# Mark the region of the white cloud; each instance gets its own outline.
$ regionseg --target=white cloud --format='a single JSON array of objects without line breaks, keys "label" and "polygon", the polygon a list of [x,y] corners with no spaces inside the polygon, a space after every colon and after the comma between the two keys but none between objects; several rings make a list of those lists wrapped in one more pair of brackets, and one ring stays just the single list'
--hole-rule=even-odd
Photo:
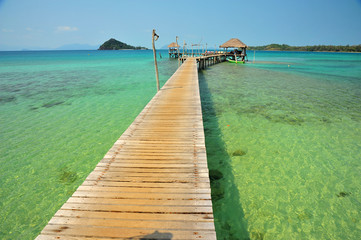
[{"label": "white cloud", "polygon": [[3,32],[9,33],[14,32],[14,30],[10,29],[3,28],[2,31]]},{"label": "white cloud", "polygon": [[28,31],[32,31],[33,29],[29,27],[27,27],[26,30]]},{"label": "white cloud", "polygon": [[77,27],[63,26],[58,26],[56,31],[59,32],[67,32],[78,31],[78,28]]}]

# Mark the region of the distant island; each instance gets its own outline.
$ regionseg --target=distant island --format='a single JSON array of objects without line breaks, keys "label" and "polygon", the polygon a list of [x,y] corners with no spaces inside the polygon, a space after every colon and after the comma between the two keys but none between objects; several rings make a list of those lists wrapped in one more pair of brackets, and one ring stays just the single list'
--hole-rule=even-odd
[{"label": "distant island", "polygon": [[255,50],[276,51],[305,51],[326,52],[361,52],[361,44],[359,45],[351,45],[353,46],[348,45],[344,46],[326,45],[303,46],[290,46],[286,44],[268,44],[270,45],[260,46],[251,46],[247,49],[251,50]]},{"label": "distant island", "polygon": [[138,46],[136,47],[132,46],[117,40],[113,38],[110,39],[102,44],[99,48],[98,50],[145,50],[148,48]]}]

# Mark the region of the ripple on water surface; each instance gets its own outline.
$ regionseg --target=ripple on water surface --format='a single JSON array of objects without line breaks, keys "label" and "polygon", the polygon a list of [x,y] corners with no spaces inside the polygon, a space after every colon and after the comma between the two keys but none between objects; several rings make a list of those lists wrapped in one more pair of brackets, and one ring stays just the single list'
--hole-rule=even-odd
[{"label": "ripple on water surface", "polygon": [[[272,66],[243,65],[241,66],[224,63],[210,68],[201,74],[201,91],[204,98],[210,101],[202,101],[205,118],[205,130],[207,141],[207,152],[210,168],[219,169],[228,165],[232,170],[222,170],[224,181],[222,185],[217,179],[213,179],[212,190],[217,195],[221,191],[221,198],[214,199],[217,234],[220,239],[227,239],[227,234],[244,239],[355,239],[361,238],[360,177],[361,164],[359,160],[361,151],[361,79],[355,82],[355,77],[336,79],[327,76],[290,72],[286,64],[284,71],[272,70]],[[234,206],[243,207],[238,212],[234,209],[228,213],[228,218],[224,219],[218,211],[229,211],[224,205],[235,204],[231,196],[237,196],[239,203]],[[224,189],[226,185],[235,184],[235,188]],[[212,148],[224,149],[215,153]],[[243,222],[242,227],[237,226],[237,221]],[[206,119],[207,114],[215,117]]]}]

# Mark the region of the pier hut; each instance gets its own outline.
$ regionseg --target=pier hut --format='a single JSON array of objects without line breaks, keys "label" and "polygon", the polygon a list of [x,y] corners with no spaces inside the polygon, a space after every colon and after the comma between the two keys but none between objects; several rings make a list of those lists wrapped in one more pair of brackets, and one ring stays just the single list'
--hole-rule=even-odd
[{"label": "pier hut", "polygon": [[169,51],[169,57],[177,58],[182,56],[182,52],[181,54],[179,51],[180,46],[175,42],[172,42],[172,43],[168,45]]},{"label": "pier hut", "polygon": [[[233,38],[219,46],[221,47],[219,48],[224,48],[227,56],[231,56],[235,58],[236,62],[239,58],[240,56],[240,61],[245,62],[245,60],[247,56],[246,50],[248,46],[242,42],[242,41],[237,38]],[[230,52],[227,52],[228,48],[234,48],[234,50]]]}]

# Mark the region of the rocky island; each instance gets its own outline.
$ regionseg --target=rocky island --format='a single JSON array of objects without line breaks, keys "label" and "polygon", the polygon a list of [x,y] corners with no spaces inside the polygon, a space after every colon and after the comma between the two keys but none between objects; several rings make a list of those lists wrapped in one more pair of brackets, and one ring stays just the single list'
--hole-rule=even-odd
[{"label": "rocky island", "polygon": [[98,50],[145,50],[148,48],[138,46],[136,47],[132,46],[117,40],[113,38],[110,39],[102,44],[99,48]]}]

